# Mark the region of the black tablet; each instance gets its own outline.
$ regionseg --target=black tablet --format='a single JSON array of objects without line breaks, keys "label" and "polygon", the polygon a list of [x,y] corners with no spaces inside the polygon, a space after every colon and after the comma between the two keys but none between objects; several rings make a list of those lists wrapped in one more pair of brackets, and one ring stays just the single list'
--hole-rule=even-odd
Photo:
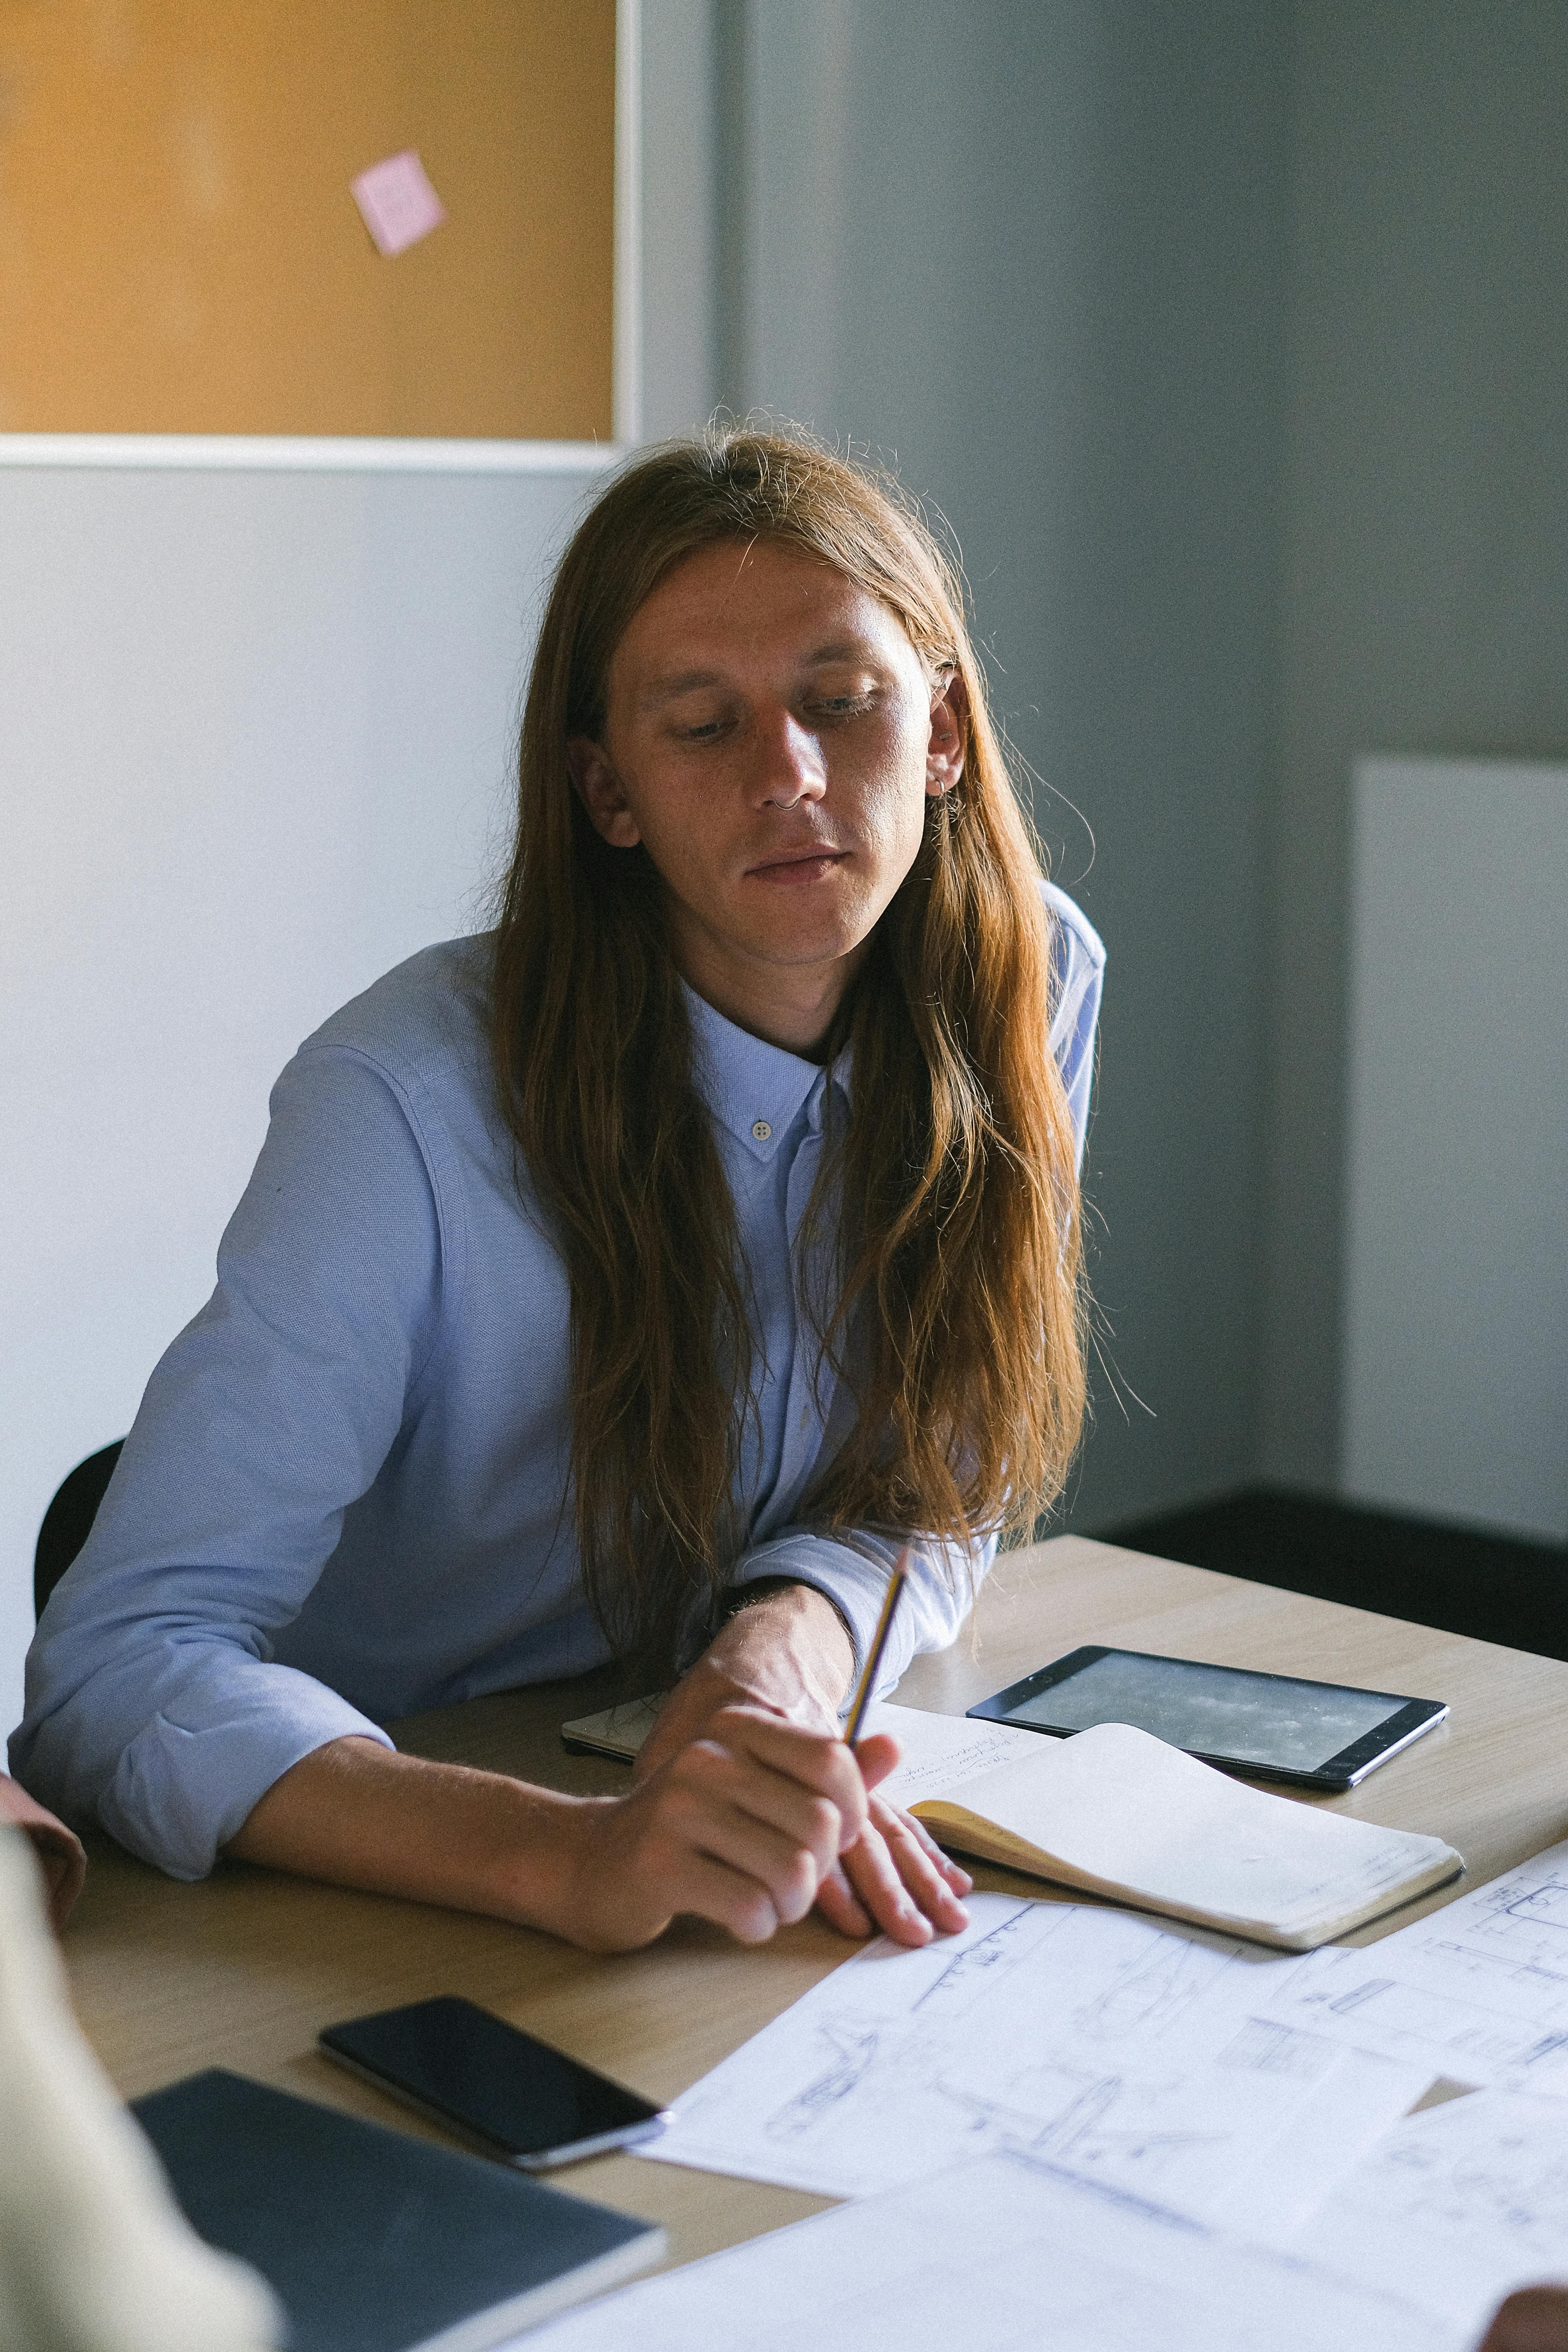
[{"label": "black tablet", "polygon": [[1091,1645],[1076,1650],[968,1709],[967,1715],[1060,1737],[1107,1722],[1133,1725],[1214,1765],[1247,1775],[1323,1789],[1346,1790],[1448,1715],[1447,1704],[1358,1688]]}]

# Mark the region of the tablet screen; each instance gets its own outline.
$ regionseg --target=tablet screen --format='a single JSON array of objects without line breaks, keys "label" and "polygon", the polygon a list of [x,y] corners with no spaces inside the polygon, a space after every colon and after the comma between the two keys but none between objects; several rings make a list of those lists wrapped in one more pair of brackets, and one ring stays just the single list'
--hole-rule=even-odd
[{"label": "tablet screen", "polygon": [[1067,1734],[1110,1721],[1130,1724],[1200,1756],[1291,1777],[1317,1776],[1332,1761],[1336,1785],[1347,1782],[1447,1711],[1435,1702],[1414,1702],[1396,1695],[1093,1646],[1073,1654],[970,1711],[1034,1729]]}]

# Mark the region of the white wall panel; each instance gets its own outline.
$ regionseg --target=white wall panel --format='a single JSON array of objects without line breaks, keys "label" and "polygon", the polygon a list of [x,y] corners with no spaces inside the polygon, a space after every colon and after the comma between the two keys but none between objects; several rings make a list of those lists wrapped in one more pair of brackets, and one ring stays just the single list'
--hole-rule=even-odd
[{"label": "white wall panel", "polygon": [[1342,1485],[1354,1499],[1561,1541],[1568,1536],[1568,767],[1390,757],[1359,761],[1354,771]]},{"label": "white wall panel", "polygon": [[516,710],[542,577],[596,464],[592,452],[512,449],[502,471],[363,471],[0,467],[0,1711],[15,1721],[31,1621],[31,1559],[40,1517],[64,1472],[127,1427],[156,1355],[210,1291],[216,1243],[263,1138],[269,1083],[303,1034],[377,974],[428,941],[477,927],[506,826]]}]

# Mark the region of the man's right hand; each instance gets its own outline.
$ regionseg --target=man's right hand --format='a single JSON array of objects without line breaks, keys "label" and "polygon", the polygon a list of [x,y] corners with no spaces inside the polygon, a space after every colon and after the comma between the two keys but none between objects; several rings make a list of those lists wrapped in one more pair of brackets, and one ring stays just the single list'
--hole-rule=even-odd
[{"label": "man's right hand", "polygon": [[761,1707],[735,1704],[714,1714],[705,1735],[680,1747],[626,1796],[590,1801],[573,1824],[575,1866],[564,1887],[566,1913],[557,1930],[593,1950],[630,1949],[651,1941],[679,1914],[694,1914],[726,1927],[742,1942],[758,1944],[808,1913],[840,1856],[860,1839],[868,1820],[867,1780],[889,1768],[897,1750],[890,1740],[863,1742],[863,1766],[837,1736],[788,1721]]}]

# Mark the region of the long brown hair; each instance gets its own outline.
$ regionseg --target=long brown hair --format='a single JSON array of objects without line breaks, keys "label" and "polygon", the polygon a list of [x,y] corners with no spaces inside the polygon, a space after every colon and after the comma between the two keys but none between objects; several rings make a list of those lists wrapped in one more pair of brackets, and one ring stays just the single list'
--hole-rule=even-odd
[{"label": "long brown hair", "polygon": [[854,1423],[806,1498],[801,1516],[826,1529],[916,1529],[959,1541],[1028,1525],[1060,1488],[1080,1429],[1085,1389],[1079,1203],[1072,1121],[1049,1045],[1052,943],[1036,857],[993,724],[952,567],[898,488],[794,435],[718,429],[639,458],[595,501],[561,561],[542,622],[521,728],[518,832],[495,940],[492,1047],[499,1101],[518,1146],[520,1176],[563,1255],[570,1280],[572,1462],[577,1544],[587,1598],[617,1653],[668,1666],[682,1626],[717,1603],[742,1539],[731,1492],[751,1394],[752,1347],[734,1209],[704,1102],[692,1081],[689,1021],[667,936],[660,883],[644,848],[610,848],[593,828],[568,776],[568,739],[603,737],[610,661],[631,616],[673,566],[717,541],[767,539],[831,564],[891,609],[932,675],[956,670],[968,697],[963,781],[928,806],[922,850],[886,914],[840,1018],[853,1056],[850,1118],[817,1189],[817,1214],[841,1202],[842,1294],[820,1337],[852,1386]]}]

